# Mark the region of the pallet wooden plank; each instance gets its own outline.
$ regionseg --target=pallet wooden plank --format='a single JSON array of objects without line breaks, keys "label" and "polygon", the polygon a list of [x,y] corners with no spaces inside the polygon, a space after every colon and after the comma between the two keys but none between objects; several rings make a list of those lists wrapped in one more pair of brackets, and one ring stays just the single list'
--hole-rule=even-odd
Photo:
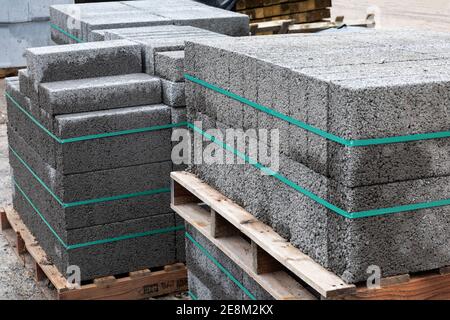
[{"label": "pallet wooden plank", "polygon": [[346,283],[340,278],[317,263],[307,255],[303,253],[288,242],[279,235],[271,228],[258,220],[244,209],[227,198],[203,182],[194,175],[187,172],[172,172],[170,177],[222,216],[263,249],[324,297],[332,297],[353,292],[355,291],[355,286]]},{"label": "pallet wooden plank", "polygon": [[0,230],[4,230],[11,229],[11,226],[7,218],[5,210],[0,208]]},{"label": "pallet wooden plank", "polygon": [[379,289],[369,289],[365,287],[359,287],[355,294],[350,295],[342,298],[348,300],[450,300],[450,274],[445,275],[433,274],[435,275],[425,274],[426,275],[412,276],[411,277],[410,281],[398,284],[382,287]]},{"label": "pallet wooden plank", "polygon": [[222,238],[213,238],[210,233],[210,225],[211,221],[210,212],[195,204],[184,204],[180,205],[172,205],[172,209],[186,221],[194,227],[249,275],[276,299],[285,300],[295,299],[296,300],[307,300],[316,299],[313,295],[299,284],[285,272],[280,272],[258,275],[254,272],[251,266],[251,253],[250,244],[240,236],[233,236]]},{"label": "pallet wooden plank", "polygon": [[120,300],[127,299],[134,300],[147,298],[176,292],[187,291],[187,269],[183,268],[170,272],[164,270],[156,271],[145,277],[132,278],[128,277],[115,279],[117,280],[109,286],[99,287],[94,284],[85,285],[80,288],[64,292],[60,295],[60,300]]}]

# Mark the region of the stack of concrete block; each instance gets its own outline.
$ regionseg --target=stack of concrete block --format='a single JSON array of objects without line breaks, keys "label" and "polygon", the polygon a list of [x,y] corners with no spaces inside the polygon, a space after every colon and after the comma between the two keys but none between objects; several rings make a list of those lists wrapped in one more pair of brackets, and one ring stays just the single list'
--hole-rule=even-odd
[{"label": "stack of concrete block", "polygon": [[[249,164],[210,165],[206,164],[192,165],[191,170],[202,179],[270,226],[313,259],[350,283],[365,281],[369,275],[365,272],[370,265],[379,266],[383,277],[392,275],[429,270],[450,265],[450,140],[445,134],[449,129],[450,37],[441,33],[377,32],[369,33],[354,33],[314,35],[290,35],[249,38],[234,38],[187,42],[185,52],[185,68],[187,74],[275,111],[278,117],[256,109],[192,81],[186,82],[186,94],[189,122],[202,121],[203,129],[217,128],[223,133],[226,128],[279,130],[279,176],[262,175],[260,170]],[[353,146],[349,142],[362,142],[369,139],[400,137],[413,137],[396,143]],[[316,134],[298,126],[299,122],[316,128]],[[200,279],[209,266],[200,266],[195,276]],[[188,264],[196,264],[195,259],[188,256]],[[248,154],[248,150],[234,146],[240,151]],[[274,146],[269,139],[268,148]],[[269,168],[271,163],[261,163]]]},{"label": "stack of concrete block", "polygon": [[39,1],[31,0],[6,0],[2,2],[2,10],[0,10],[0,37],[2,40],[2,45],[0,48],[0,68],[20,67],[25,65],[25,58],[23,55],[26,48],[47,45],[51,45],[49,19],[50,15],[49,10],[49,6],[57,4],[73,4],[74,0],[43,0]]},{"label": "stack of concrete block", "polygon": [[69,265],[80,266],[82,280],[184,261],[184,243],[182,227],[170,208],[169,175],[172,170],[171,154],[172,108],[162,102],[160,78],[142,73],[141,46],[127,40],[110,41],[28,49],[27,54],[28,69],[21,71],[18,78],[10,78],[7,82],[8,118],[8,136],[10,147],[10,158],[15,188],[13,206],[52,261],[64,275]]},{"label": "stack of concrete block", "polygon": [[105,29],[165,25],[171,25],[192,26],[231,36],[243,36],[249,34],[249,16],[216,8],[191,0],[149,0],[147,1],[125,1],[110,3],[93,3],[73,5],[56,5],[51,8],[51,22],[56,26],[52,30],[52,39],[57,43],[62,44],[73,43],[79,41],[98,41],[98,33],[92,34]]}]

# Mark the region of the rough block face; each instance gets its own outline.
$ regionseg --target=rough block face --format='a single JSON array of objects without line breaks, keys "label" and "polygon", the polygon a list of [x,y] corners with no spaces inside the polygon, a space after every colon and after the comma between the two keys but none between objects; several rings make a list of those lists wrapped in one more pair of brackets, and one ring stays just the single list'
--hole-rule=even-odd
[{"label": "rough block face", "polygon": [[169,52],[163,52],[155,54],[155,74],[160,77],[167,80],[174,82],[184,82],[184,51],[171,51]]},{"label": "rough block face", "polygon": [[142,73],[133,74],[94,78],[51,82],[47,83],[42,83],[39,87],[39,99],[40,106],[46,110],[52,115],[67,114],[92,111],[126,107],[145,105],[157,104],[161,102],[161,87],[159,79]]},{"label": "rough block face", "polygon": [[[83,41],[94,41],[103,40],[101,35],[99,36],[98,30],[125,28],[145,27],[166,25],[191,26],[231,36],[249,36],[249,19],[247,15],[224,10],[190,0],[155,0],[148,2],[129,1],[110,3],[93,3],[83,4],[72,7],[63,5],[53,6],[50,12],[51,22],[72,35]],[[52,39],[57,43],[75,43],[73,39],[52,28]],[[73,24],[79,26],[73,29]]]},{"label": "rough block face", "polygon": [[85,43],[73,45],[44,47],[28,49],[26,53],[28,68],[35,87],[40,83],[106,76],[135,73],[140,73],[142,68],[140,49],[139,45],[126,40],[119,40],[117,41],[106,42]]},{"label": "rough block face", "polygon": [[[64,275],[69,265],[76,265],[80,267],[82,280],[87,280],[99,277],[124,273],[134,270],[170,264],[176,262],[175,241],[175,232],[136,238],[70,250],[66,250],[55,237],[20,193],[16,191],[14,195],[14,206],[25,223],[36,238],[49,257]],[[174,225],[173,214],[171,213],[155,217],[131,220],[105,225],[68,231],[67,236],[72,243],[84,243],[90,241],[106,239],[113,237],[170,227]]]},{"label": "rough block face", "polygon": [[[250,300],[250,297],[210,260],[201,249],[190,240],[186,238],[186,261],[189,272],[188,276],[189,286],[189,290],[200,300]],[[194,238],[196,242],[224,267],[227,271],[231,273],[235,280],[239,281],[249,292],[259,300],[274,299],[237,265],[221,251],[217,248],[207,239],[190,225],[186,224],[186,231]]]},{"label": "rough block face", "polygon": [[163,79],[161,79],[162,84],[162,88],[163,102],[167,105],[174,107],[183,107],[186,105],[185,96],[185,86],[184,82],[174,82]]},{"label": "rough block face", "polygon": [[[259,170],[250,165],[193,165],[189,169],[203,180],[246,209],[319,263],[352,284],[367,279],[366,269],[370,265],[379,265],[384,276],[430,270],[450,264],[449,213],[449,205],[366,217],[352,218],[365,211],[449,200],[449,138],[434,139],[357,147],[344,146],[279,118],[275,117],[187,80],[186,85],[188,121],[204,121],[204,128],[215,127],[223,131],[228,128],[278,129],[280,138],[279,174],[291,182],[291,187],[273,176],[262,176]],[[431,33],[413,35],[403,32],[374,32],[368,34],[350,33],[341,34],[273,36],[269,41],[264,37],[217,40],[199,40],[186,43],[185,56],[186,73],[296,120],[347,140],[383,138],[448,131],[448,107],[445,88],[450,84],[448,69],[450,48],[448,35]],[[298,186],[342,210],[347,217],[324,205],[292,187]]]}]

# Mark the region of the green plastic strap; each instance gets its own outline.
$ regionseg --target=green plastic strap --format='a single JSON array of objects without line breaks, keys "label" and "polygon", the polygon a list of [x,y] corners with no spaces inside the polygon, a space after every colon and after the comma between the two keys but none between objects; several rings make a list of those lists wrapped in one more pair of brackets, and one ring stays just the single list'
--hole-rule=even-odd
[{"label": "green plastic strap", "polygon": [[198,300],[198,297],[190,291],[188,291],[188,295],[190,296],[192,300]]},{"label": "green plastic strap", "polygon": [[14,184],[33,209],[39,216],[53,234],[63,246],[67,250],[77,249],[90,246],[103,244],[121,241],[131,239],[154,235],[162,234],[184,230],[184,226],[182,225],[172,227],[157,229],[139,233],[135,233],[116,237],[104,239],[83,243],[69,245],[65,243],[53,228],[40,211],[14,179],[13,180]]},{"label": "green plastic strap", "polygon": [[185,236],[199,249],[206,255],[208,259],[212,261],[222,272],[240,288],[251,300],[256,300],[256,297],[243,285],[221,264],[200,244],[187,232],[185,232]]},{"label": "green plastic strap", "polygon": [[276,178],[280,181],[325,207],[338,214],[350,219],[362,218],[374,216],[404,212],[450,205],[450,199],[439,200],[435,201],[404,205],[387,208],[376,209],[357,212],[348,212],[340,208],[321,198],[312,192],[302,187],[275,171],[262,165],[247,155],[235,149],[192,124],[188,124],[188,127],[202,135],[209,140],[215,143],[227,151],[231,152],[256,168]]},{"label": "green plastic strap", "polygon": [[170,188],[164,188],[149,190],[133,193],[119,195],[115,196],[98,198],[72,202],[66,203],[61,200],[51,189],[34,171],[10,145],[9,148],[13,154],[33,176],[45,189],[63,208],[76,207],[76,206],[89,205],[97,203],[115,201],[120,200],[137,197],[166,193],[170,193]]},{"label": "green plastic strap", "polygon": [[56,136],[43,125],[27,111],[9,94],[5,91],[5,96],[22,112],[35,124],[48,135],[60,144],[79,142],[84,141],[98,139],[120,136],[125,135],[141,133],[174,128],[179,127],[186,126],[188,122],[173,123],[148,127],[133,129],[97,134],[88,135],[70,138],[62,139]]},{"label": "green plastic strap", "polygon": [[85,42],[80,39],[69,33],[58,26],[52,23],[50,23],[50,27],[62,33],[70,38],[75,41],[79,43],[82,43]]},{"label": "green plastic strap", "polygon": [[399,143],[416,141],[433,139],[450,138],[450,131],[435,132],[392,137],[367,139],[355,140],[351,140],[340,137],[315,127],[296,119],[247,99],[229,91],[187,74],[185,74],[185,79],[226,96],[249,106],[253,108],[285,121],[327,139],[348,147],[361,147],[366,146]]}]

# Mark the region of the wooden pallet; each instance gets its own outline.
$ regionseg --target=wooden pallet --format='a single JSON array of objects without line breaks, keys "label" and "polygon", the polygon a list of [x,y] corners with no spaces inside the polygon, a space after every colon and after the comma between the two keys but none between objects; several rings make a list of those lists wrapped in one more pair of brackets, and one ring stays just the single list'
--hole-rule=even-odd
[{"label": "wooden pallet", "polygon": [[2,79],[8,77],[13,77],[18,75],[18,71],[23,68],[0,68],[0,79]]},{"label": "wooden pallet", "polygon": [[[328,298],[350,293],[355,291],[355,286],[347,284],[334,274],[328,271],[292,245],[280,236],[271,228],[258,220],[242,208],[203,182],[192,174],[185,172],[171,172],[172,190],[171,206],[173,210],[215,244],[232,260],[244,270],[267,291],[278,299],[287,298],[292,299],[313,298],[312,294],[302,285],[292,277],[288,275],[289,271],[296,275],[308,286],[312,288],[322,296]],[[211,211],[205,210],[201,203],[207,204]],[[294,292],[289,292],[290,287],[295,288]],[[246,239],[250,239],[249,245]]]},{"label": "wooden pallet", "polygon": [[336,17],[334,21],[324,21],[312,23],[307,23],[297,24],[294,20],[290,19],[274,21],[254,23],[250,24],[250,31],[252,35],[266,35],[275,34],[298,33],[312,33],[334,28],[340,28],[344,26],[374,28],[375,26],[375,17],[373,14],[369,14],[364,21],[359,21],[345,22],[343,16]]},{"label": "wooden pallet", "polygon": [[277,299],[312,299],[316,297],[324,299],[365,300],[394,299],[398,300],[417,299],[450,299],[450,268],[444,268],[418,274],[395,276],[381,279],[381,289],[369,289],[365,284],[355,285],[347,284],[335,274],[327,270],[292,245],[275,232],[272,228],[259,221],[255,217],[192,174],[185,172],[171,172],[172,192],[171,207],[178,214],[201,233],[268,292]]},{"label": "wooden pallet", "polygon": [[[289,16],[293,18],[295,14],[303,14],[303,20],[307,20],[304,22],[314,22],[317,18],[321,19],[324,17],[329,17],[330,15],[331,0],[307,0],[305,1],[289,2],[281,4],[272,5],[242,10],[238,12],[248,15],[251,21],[256,21],[254,20],[261,19],[270,18],[284,16]],[[313,14],[307,15],[308,12],[321,12],[321,15]]]},{"label": "wooden pallet", "polygon": [[55,298],[62,300],[110,300],[114,299],[127,300],[145,299],[177,292],[187,291],[187,270],[184,264],[179,263],[158,268],[140,270],[123,275],[116,275],[94,279],[91,283],[82,284],[79,288],[71,289],[61,272],[50,262],[46,254],[13,208],[0,209],[0,229],[3,235],[14,249],[19,258],[27,269],[32,271],[37,282],[47,279],[55,287]]}]

